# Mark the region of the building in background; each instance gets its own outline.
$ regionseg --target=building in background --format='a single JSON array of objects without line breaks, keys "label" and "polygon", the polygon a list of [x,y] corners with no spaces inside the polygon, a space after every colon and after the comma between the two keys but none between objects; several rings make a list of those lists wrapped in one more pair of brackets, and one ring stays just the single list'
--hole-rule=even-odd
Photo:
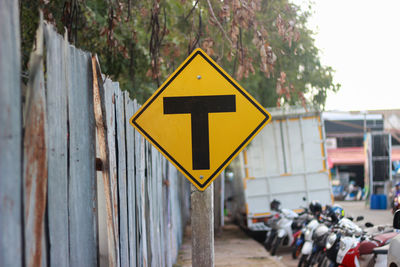
[{"label": "building in background", "polygon": [[339,198],[343,196],[343,192],[349,186],[363,188],[369,182],[365,178],[368,174],[365,167],[368,163],[364,146],[364,142],[367,133],[390,133],[392,137],[391,161],[398,162],[400,159],[400,110],[376,110],[378,111],[336,112],[324,112],[323,115],[326,137],[326,143],[328,159],[328,164],[332,175],[335,195]]}]

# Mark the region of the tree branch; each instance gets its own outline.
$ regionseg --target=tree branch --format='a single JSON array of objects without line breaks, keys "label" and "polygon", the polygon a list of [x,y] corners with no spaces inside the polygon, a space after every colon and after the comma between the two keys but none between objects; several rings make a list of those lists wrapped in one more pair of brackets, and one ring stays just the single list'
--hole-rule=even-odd
[{"label": "tree branch", "polygon": [[207,4],[208,2],[210,12],[213,18],[217,24],[221,31],[224,35],[225,37],[229,42],[232,48],[233,45],[232,42],[225,31],[220,23],[216,17],[211,4],[210,1],[211,0],[207,0]]},{"label": "tree branch", "polygon": [[194,5],[187,15],[185,16],[184,20],[186,21],[191,14],[193,12],[197,5],[199,1],[200,0],[196,0],[195,4]]}]

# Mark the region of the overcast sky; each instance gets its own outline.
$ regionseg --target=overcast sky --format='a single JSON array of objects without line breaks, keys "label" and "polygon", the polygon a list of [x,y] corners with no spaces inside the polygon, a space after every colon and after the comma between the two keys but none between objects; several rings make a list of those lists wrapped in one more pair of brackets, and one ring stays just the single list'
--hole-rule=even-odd
[{"label": "overcast sky", "polygon": [[[310,27],[316,30],[315,41],[316,45],[321,51],[321,60],[324,65],[332,66],[336,71],[334,79],[343,86],[338,93],[328,95],[326,110],[358,110],[381,109],[400,109],[400,0],[382,0],[378,1],[364,0],[315,0],[313,6],[314,13],[310,21]],[[309,3],[307,0],[291,0],[297,4]]]}]

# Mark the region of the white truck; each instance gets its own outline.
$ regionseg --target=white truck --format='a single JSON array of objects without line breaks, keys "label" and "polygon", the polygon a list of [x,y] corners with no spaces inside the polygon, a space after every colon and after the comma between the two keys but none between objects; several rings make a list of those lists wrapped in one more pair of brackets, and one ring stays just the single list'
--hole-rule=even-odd
[{"label": "white truck", "polygon": [[241,225],[253,231],[267,230],[263,222],[270,212],[270,202],[274,199],[281,201],[281,207],[295,210],[307,206],[310,200],[319,200],[323,205],[332,204],[333,200],[329,171],[327,164],[324,127],[320,113],[315,111],[307,112],[302,109],[293,107],[288,109],[266,109],[272,114],[272,119],[230,166],[231,173],[227,180],[227,184],[228,207],[235,218]]}]

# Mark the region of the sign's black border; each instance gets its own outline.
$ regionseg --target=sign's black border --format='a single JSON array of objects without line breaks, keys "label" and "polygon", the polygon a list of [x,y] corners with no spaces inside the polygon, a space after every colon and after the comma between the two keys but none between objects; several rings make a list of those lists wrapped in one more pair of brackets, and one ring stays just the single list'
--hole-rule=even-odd
[{"label": "sign's black border", "polygon": [[[224,73],[199,50],[195,53],[186,62],[162,88],[152,98],[141,110],[132,120],[132,123],[155,145],[172,161],[195,183],[202,189],[208,185],[208,184],[227,162],[229,162],[231,159],[244,145],[259,129],[269,119],[269,115],[261,108],[246,94]],[[203,184],[199,182],[165,150],[143,129],[135,122],[138,118],[152,103],[169,85],[185,68],[197,55],[201,56],[215,69],[232,85],[249,101],[266,117],[252,132],[234,151],[216,170]]]}]

